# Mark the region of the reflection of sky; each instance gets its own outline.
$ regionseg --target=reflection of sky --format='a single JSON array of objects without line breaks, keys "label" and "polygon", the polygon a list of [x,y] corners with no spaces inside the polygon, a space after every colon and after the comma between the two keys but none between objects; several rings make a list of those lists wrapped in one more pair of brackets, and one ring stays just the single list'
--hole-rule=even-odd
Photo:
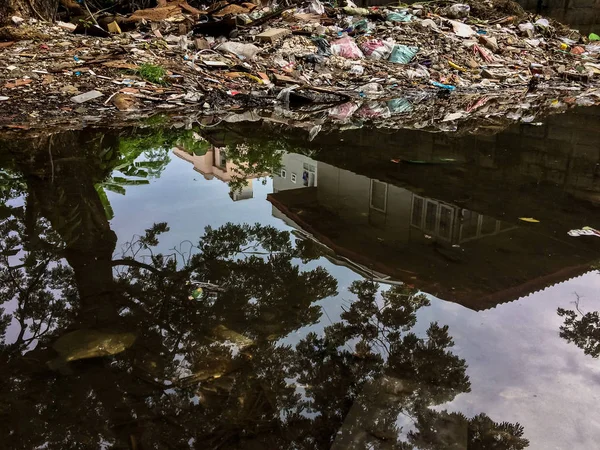
[{"label": "reflection of sky", "polygon": [[[600,361],[584,355],[582,350],[558,337],[558,330],[563,320],[556,313],[556,307],[572,308],[573,291],[583,295],[581,306],[585,311],[600,310],[600,300],[595,294],[600,286],[600,275],[588,274],[514,302],[501,305],[488,311],[475,312],[458,305],[433,298],[431,307],[421,310],[416,330],[420,335],[433,320],[448,326],[455,341],[454,352],[467,361],[472,393],[458,395],[454,401],[441,407],[454,411],[463,411],[469,418],[483,411],[496,421],[520,422],[525,427],[525,435],[531,442],[530,449],[597,449],[597,438],[600,434],[600,417],[596,414],[600,400]],[[166,251],[186,239],[197,242],[206,225],[219,226],[227,222],[272,225],[280,229],[292,229],[271,215],[272,206],[265,198],[272,188],[271,180],[265,186],[254,180],[254,198],[237,202],[229,198],[227,185],[217,180],[206,180],[185,161],[174,158],[163,174],[148,186],[129,186],[125,197],[108,193],[115,215],[111,225],[118,235],[120,245],[156,222],[167,221],[172,230],[161,238],[160,251]],[[307,268],[323,265],[338,281],[340,295],[320,302],[325,312],[320,323],[306,328],[296,335],[287,337],[291,344],[309,331],[319,331],[339,317],[342,303],[353,298],[346,288],[359,277],[348,269],[336,266],[323,259],[309,264]]]}]

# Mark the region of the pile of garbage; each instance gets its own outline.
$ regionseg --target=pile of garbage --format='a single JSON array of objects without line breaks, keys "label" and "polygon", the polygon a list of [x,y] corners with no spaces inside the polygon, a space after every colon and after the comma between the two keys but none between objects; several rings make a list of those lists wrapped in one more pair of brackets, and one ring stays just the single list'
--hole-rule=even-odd
[{"label": "pile of garbage", "polygon": [[282,7],[245,2],[220,1],[202,11],[181,0],[161,1],[157,8],[137,11],[129,16],[98,14],[76,24],[61,22],[53,24],[13,17],[16,26],[0,30],[0,109],[11,112],[0,117],[0,127],[12,127],[57,121],[99,120],[111,116],[154,110],[194,111],[240,115],[242,110],[278,111],[277,116],[309,118],[316,124],[374,125],[392,128],[460,129],[461,124],[494,117],[504,123],[533,122],[542,115],[578,105],[588,106],[600,103],[600,37],[593,33],[587,36],[554,21],[524,12],[517,4],[509,0],[416,3],[409,6],[360,8],[348,1],[344,7],[331,7],[318,0]]}]

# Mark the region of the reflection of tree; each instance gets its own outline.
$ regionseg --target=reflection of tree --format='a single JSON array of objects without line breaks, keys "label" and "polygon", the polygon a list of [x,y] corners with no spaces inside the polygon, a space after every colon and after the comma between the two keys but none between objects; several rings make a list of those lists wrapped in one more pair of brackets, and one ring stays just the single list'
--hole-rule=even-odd
[{"label": "reflection of tree", "polygon": [[[468,419],[453,413],[430,409],[470,390],[465,361],[449,351],[453,344],[447,328],[432,323],[422,337],[413,331],[419,310],[429,305],[426,298],[407,287],[396,287],[378,296],[378,286],[369,282],[355,283],[350,289],[355,298],[339,321],[292,344],[296,332],[322,318],[318,301],[336,293],[336,281],[323,269],[302,270],[299,264],[319,257],[306,242],[291,243],[289,234],[266,226],[229,224],[206,232],[187,252],[160,253],[156,249],[168,226],[158,223],[133,240],[115,260],[116,237],[111,230],[95,185],[110,176],[110,167],[94,156],[116,142],[107,137],[99,147],[82,146],[78,136],[68,135],[54,140],[52,165],[43,146],[26,161],[17,159],[9,171],[19,182],[2,196],[10,205],[0,220],[0,300],[5,309],[2,321],[0,428],[8,448],[182,448],[367,448],[434,448],[442,435],[455,436],[442,442],[478,445],[472,448],[516,449],[526,447],[519,424],[495,424],[485,414]],[[51,371],[46,363],[57,356],[52,344],[72,330],[131,331],[138,337],[132,347],[111,357],[82,359],[69,363],[71,375]],[[195,281],[206,282],[204,296],[189,299]],[[16,336],[6,336],[9,323],[17,330]],[[408,425],[398,424],[399,416],[408,419]],[[484,447],[493,439],[500,444]]]},{"label": "reflection of tree", "polygon": [[[318,429],[321,440],[318,447],[329,447],[333,441],[334,448],[443,448],[436,446],[424,446],[421,429],[440,436],[446,429],[442,418],[449,413],[433,411],[430,407],[450,401],[459,393],[468,392],[470,384],[465,373],[466,363],[448,350],[454,345],[447,329],[432,322],[423,338],[411,331],[416,322],[416,312],[429,304],[427,299],[409,287],[395,287],[383,293],[381,300],[377,301],[377,285],[369,282],[360,282],[353,285],[350,290],[358,297],[341,317],[345,320],[327,328],[323,337],[310,336],[297,347],[302,354],[299,381],[307,386],[307,409],[321,412],[311,425],[312,430]],[[496,424],[484,415],[454,425],[465,434],[453,434],[452,445],[476,444],[478,438],[470,435],[471,423],[485,422],[490,434],[507,436],[507,444],[488,448],[518,449],[528,445],[527,441],[520,438],[522,431],[520,425]],[[404,430],[398,426],[398,416],[409,420],[408,430],[415,428],[418,432]],[[518,440],[520,446],[511,446],[514,440]]]},{"label": "reflection of tree", "polygon": [[115,146],[105,145],[98,154],[102,164],[109,169],[110,174],[95,186],[108,218],[112,219],[114,214],[107,196],[106,191],[124,195],[126,191],[126,186],[149,184],[149,179],[159,177],[170,160],[169,151],[181,138],[181,134],[189,131],[166,130],[159,128],[149,132],[126,136],[120,136]]},{"label": "reflection of tree", "polygon": [[557,311],[558,315],[565,318],[564,323],[560,328],[560,336],[569,342],[578,346],[586,354],[596,358],[600,357],[600,312],[594,311],[585,313],[580,310],[580,298],[578,295],[574,305],[576,310],[567,310],[559,307]]},{"label": "reflection of tree", "polygon": [[232,177],[228,184],[232,192],[239,192],[247,183],[247,178],[252,175],[269,174],[275,173],[280,171],[282,157],[285,152],[285,148],[282,143],[275,141],[268,141],[259,143],[249,144],[245,142],[241,143],[228,145],[226,151],[227,159],[232,162],[236,169],[232,175]]}]

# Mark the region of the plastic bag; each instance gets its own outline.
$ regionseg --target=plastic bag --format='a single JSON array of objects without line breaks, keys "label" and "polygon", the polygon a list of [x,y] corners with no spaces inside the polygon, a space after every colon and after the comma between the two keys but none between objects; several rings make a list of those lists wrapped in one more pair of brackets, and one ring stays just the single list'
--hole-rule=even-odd
[{"label": "plastic bag", "polygon": [[386,17],[386,20],[392,22],[410,22],[413,18],[414,16],[407,11],[405,10],[401,10],[403,11],[393,12],[389,13]]},{"label": "plastic bag", "polygon": [[383,87],[379,83],[375,82],[370,82],[358,88],[359,95],[362,97],[376,97],[383,92]]},{"label": "plastic bag", "polygon": [[464,23],[456,21],[450,20],[449,21],[453,28],[454,33],[458,36],[467,38],[477,34],[475,30],[468,25]]},{"label": "plastic bag", "polygon": [[533,24],[529,22],[525,23],[523,23],[518,26],[520,31],[524,34],[531,38],[534,36],[535,28]]},{"label": "plastic bag", "polygon": [[356,117],[368,119],[381,118],[387,118],[391,116],[391,113],[386,102],[369,101],[361,106],[361,108],[355,113]]},{"label": "plastic bag", "polygon": [[349,37],[345,37],[334,41],[331,45],[331,50],[332,54],[350,59],[361,59],[365,57],[353,39]]},{"label": "plastic bag", "polygon": [[391,42],[380,40],[382,39],[374,39],[367,41],[363,42],[360,46],[361,50],[367,59],[379,60],[380,59],[387,59],[390,55],[395,44]]},{"label": "plastic bag", "polygon": [[360,105],[353,102],[349,102],[342,104],[329,109],[327,114],[333,119],[341,121],[349,119],[359,107]]},{"label": "plastic bag", "polygon": [[235,42],[225,42],[217,47],[216,49],[223,52],[227,52],[232,53],[242,59],[253,60],[260,51],[258,47],[252,44],[247,44]]},{"label": "plastic bag", "polygon": [[408,100],[404,98],[398,98],[387,101],[388,108],[392,114],[395,114],[411,112],[413,108],[412,104]]},{"label": "plastic bag", "polygon": [[355,32],[364,33],[365,33],[369,32],[372,28],[372,27],[369,21],[365,19],[362,19],[352,24],[350,28]]},{"label": "plastic bag", "polygon": [[429,78],[430,76],[429,72],[427,68],[421,65],[417,65],[417,66],[411,69],[409,69],[405,72],[408,79],[410,80],[418,78]]},{"label": "plastic bag", "polygon": [[395,44],[388,60],[395,63],[406,64],[412,60],[419,50],[419,47],[408,46],[400,44]]},{"label": "plastic bag", "polygon": [[448,17],[456,19],[464,18],[468,16],[469,16],[470,10],[470,6],[466,4],[454,4],[448,8],[448,12],[447,13]]},{"label": "plastic bag", "polygon": [[354,7],[346,6],[341,9],[347,14],[350,15],[360,15],[365,16],[370,14],[370,11],[366,8]]},{"label": "plastic bag", "polygon": [[320,15],[324,14],[325,10],[325,8],[323,4],[318,0],[312,0],[309,9],[310,12],[316,14]]},{"label": "plastic bag", "polygon": [[331,54],[331,48],[329,42],[325,39],[321,37],[314,37],[310,39],[314,42],[313,43],[317,46],[318,52],[317,50],[317,55],[326,56],[330,56]]}]

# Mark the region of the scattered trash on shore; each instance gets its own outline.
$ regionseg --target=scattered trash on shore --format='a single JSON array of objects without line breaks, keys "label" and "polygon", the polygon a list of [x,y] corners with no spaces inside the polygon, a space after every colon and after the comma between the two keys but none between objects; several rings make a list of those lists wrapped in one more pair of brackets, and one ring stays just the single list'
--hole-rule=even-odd
[{"label": "scattered trash on shore", "polygon": [[180,1],[162,2],[158,8],[139,10],[130,15],[99,14],[96,25],[81,29],[65,22],[16,21],[11,31],[19,39],[0,43],[0,95],[3,107],[12,111],[0,120],[0,127],[26,123],[79,120],[83,117],[102,117],[148,110],[175,110],[195,108],[211,113],[228,113],[250,108],[283,109],[312,117],[311,129],[322,122],[357,123],[355,119],[385,127],[432,126],[442,131],[455,130],[463,123],[478,117],[501,117],[504,121],[534,123],[537,116],[561,111],[573,106],[587,106],[600,103],[600,42],[594,32],[587,37],[557,22],[524,12],[517,4],[509,2],[468,2],[442,7],[435,3],[414,4],[410,6],[357,8],[350,2],[338,9],[314,0],[308,3],[281,7],[221,1],[202,11]]}]

